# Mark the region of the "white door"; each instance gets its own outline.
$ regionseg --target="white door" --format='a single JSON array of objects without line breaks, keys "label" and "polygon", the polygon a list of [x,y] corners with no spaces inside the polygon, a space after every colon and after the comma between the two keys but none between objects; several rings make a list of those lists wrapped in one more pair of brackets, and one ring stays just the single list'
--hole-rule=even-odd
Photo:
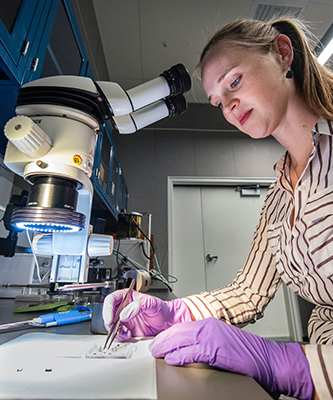
[{"label": "white door", "polygon": [[[211,290],[230,284],[236,276],[237,272],[242,268],[245,262],[268,188],[260,188],[260,196],[242,197],[236,186],[197,186],[174,185],[173,189],[172,205],[169,209],[169,228],[173,232],[169,234],[170,258],[170,273],[176,277],[179,281],[173,286],[175,294],[179,297]],[[265,317],[253,325],[249,325],[244,329],[265,337],[288,340],[293,334],[290,329],[289,302],[285,297],[284,289],[280,288],[274,299],[265,311]],[[208,255],[212,256],[210,261]]]},{"label": "white door", "polygon": [[[203,228],[204,236],[205,270],[206,272],[206,290],[210,291],[216,288],[216,284],[220,287],[230,284],[236,276],[237,271],[243,266],[250,247],[255,229],[258,222],[261,209],[267,192],[267,188],[260,188],[260,196],[252,197],[241,197],[239,191],[234,187],[218,186],[216,187],[201,187]],[[210,262],[206,258],[209,253],[218,259],[213,258]]]}]

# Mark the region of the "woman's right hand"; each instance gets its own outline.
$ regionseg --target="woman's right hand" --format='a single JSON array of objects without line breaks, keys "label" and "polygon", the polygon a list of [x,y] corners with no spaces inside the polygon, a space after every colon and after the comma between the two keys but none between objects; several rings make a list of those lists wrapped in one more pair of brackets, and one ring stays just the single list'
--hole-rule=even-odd
[{"label": "woman's right hand", "polygon": [[[163,301],[156,297],[138,292],[132,290],[127,301],[129,303],[121,312],[119,318],[122,322],[116,340],[123,341],[127,340],[131,337],[144,336],[154,336],[175,324],[182,322],[190,322],[192,319],[189,310],[185,304],[179,299],[168,301]],[[128,289],[122,289],[109,294],[104,301],[102,314],[105,327],[108,331],[113,320],[118,308]]]}]

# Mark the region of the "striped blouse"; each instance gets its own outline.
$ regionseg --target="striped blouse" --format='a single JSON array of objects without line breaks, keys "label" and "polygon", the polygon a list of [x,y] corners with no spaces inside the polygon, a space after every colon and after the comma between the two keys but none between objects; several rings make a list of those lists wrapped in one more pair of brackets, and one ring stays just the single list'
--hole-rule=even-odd
[{"label": "striped blouse", "polygon": [[[316,305],[309,322],[309,331],[310,345],[306,346],[308,358],[315,386],[321,399],[333,399],[333,346],[321,346],[317,344],[333,344],[333,128],[331,123],[321,118],[312,131],[313,150],[309,158],[307,165],[294,190],[291,183],[289,170],[290,158],[288,152],[276,163],[277,180],[268,191],[248,257],[243,268],[238,274],[233,283],[226,287],[187,297],[183,299],[196,320],[212,316],[241,327],[263,317],[263,313],[282,281],[292,290],[308,301]],[[294,209],[294,221],[290,224],[290,216]]]}]

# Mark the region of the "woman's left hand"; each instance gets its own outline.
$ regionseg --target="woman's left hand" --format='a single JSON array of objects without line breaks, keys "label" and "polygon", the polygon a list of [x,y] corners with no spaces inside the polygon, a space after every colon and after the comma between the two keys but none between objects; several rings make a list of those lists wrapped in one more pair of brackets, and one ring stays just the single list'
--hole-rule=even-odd
[{"label": "woman's left hand", "polygon": [[282,394],[308,400],[312,398],[313,388],[308,362],[299,344],[295,343],[278,343],[267,340],[247,332],[214,318],[209,318],[203,320],[178,324],[160,333],[151,343],[150,348],[153,356],[157,358],[164,358],[166,363],[173,365],[180,365],[202,362],[221,369],[253,377],[268,392],[274,396]]}]

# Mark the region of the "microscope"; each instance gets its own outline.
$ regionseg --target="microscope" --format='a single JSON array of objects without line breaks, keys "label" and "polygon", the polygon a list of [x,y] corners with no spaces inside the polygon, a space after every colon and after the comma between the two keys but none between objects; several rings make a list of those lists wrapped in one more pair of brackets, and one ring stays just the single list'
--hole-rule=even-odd
[{"label": "microscope", "polygon": [[53,257],[50,282],[60,284],[78,283],[83,285],[87,280],[90,257],[111,255],[113,250],[113,237],[108,235],[93,234],[90,222],[93,194],[93,188],[90,178],[93,169],[95,145],[97,136],[100,132],[100,126],[110,121],[114,129],[121,134],[132,133],[161,119],[179,115],[187,109],[184,93],[190,90],[191,80],[186,68],[181,64],[177,64],[154,79],[127,91],[114,82],[93,82],[90,78],[74,76],[54,76],[33,81],[20,88],[16,105],[16,116],[6,123],[5,134],[8,140],[4,161],[7,167],[32,185],[25,207],[14,207],[10,224],[20,230],[28,230],[33,232],[32,251],[39,255],[48,255]]}]

